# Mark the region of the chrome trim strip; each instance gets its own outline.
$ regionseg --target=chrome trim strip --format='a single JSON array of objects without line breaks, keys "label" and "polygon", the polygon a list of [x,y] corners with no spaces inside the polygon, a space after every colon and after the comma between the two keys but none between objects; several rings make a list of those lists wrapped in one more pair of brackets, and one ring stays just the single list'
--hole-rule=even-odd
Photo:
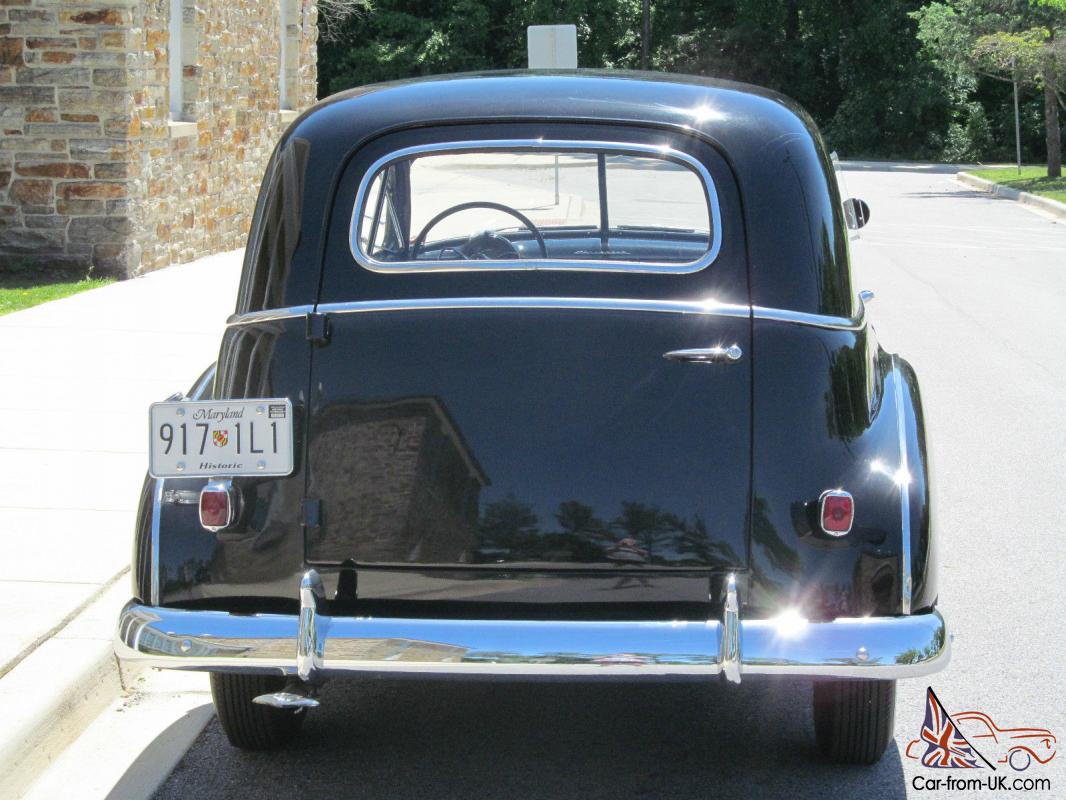
[{"label": "chrome trim strip", "polygon": [[901,511],[901,549],[900,553],[901,597],[901,613],[910,615],[912,607],[911,517],[910,508],[910,475],[907,448],[906,425],[902,379],[898,356],[893,355],[892,359],[894,376],[894,390],[897,418],[899,457],[900,461],[897,483],[899,484]]},{"label": "chrome trim strip", "polygon": [[300,612],[297,639],[296,659],[297,675],[303,682],[311,681],[315,674],[322,666],[324,653],[322,640],[319,635],[318,601],[325,598],[324,588],[319,574],[311,568],[304,575],[301,581],[299,593],[300,599]]},{"label": "chrome trim strip", "polygon": [[314,310],[314,305],[303,305],[291,306],[232,314],[226,321],[226,327],[291,319],[305,316]]},{"label": "chrome trim strip", "polygon": [[[683,274],[694,273],[713,263],[722,246],[721,212],[714,182],[705,166],[693,156],[668,147],[643,144],[595,141],[526,139],[494,139],[423,144],[397,150],[378,159],[365,172],[358,187],[349,228],[349,246],[353,257],[359,265],[374,272],[393,273],[456,271],[523,270],[573,270],[640,273]],[[697,173],[703,183],[711,216],[712,238],[710,249],[696,261],[685,264],[657,262],[534,259],[469,261],[465,260],[384,262],[375,259],[364,252],[359,241],[358,221],[362,218],[364,202],[374,178],[388,164],[410,157],[434,153],[454,153],[504,149],[513,150],[556,152],[560,151],[629,153],[650,156],[683,164]]]},{"label": "chrome trim strip", "polygon": [[153,504],[151,520],[150,601],[153,606],[158,605],[160,601],[159,559],[160,525],[165,480],[157,477],[153,499]]},{"label": "chrome trim strip", "polygon": [[[491,308],[517,308],[648,311],[670,313],[703,314],[734,318],[753,317],[758,320],[784,322],[830,329],[861,330],[866,324],[865,308],[860,305],[860,313],[855,319],[755,306],[725,303],[710,299],[706,301],[679,301],[614,298],[528,297],[456,297],[452,298],[420,298],[323,303],[317,306],[318,313],[335,314],[400,311]],[[227,325],[234,326],[301,317],[316,309],[310,304],[234,315],[229,318]]]},{"label": "chrome trim strip", "polygon": [[337,314],[395,311],[514,308],[625,311],[640,311],[689,314],[706,314],[739,318],[750,317],[750,310],[747,306],[722,303],[712,299],[702,302],[668,301],[637,299],[606,298],[522,297],[472,297],[468,298],[436,298],[370,301],[320,304],[317,309],[320,313]]},{"label": "chrome trim strip", "polygon": [[[198,383],[194,386],[185,399],[194,400],[199,400],[203,398],[208,386],[212,384],[217,372],[217,361],[205,370]],[[167,398],[178,400],[183,399],[181,396],[177,398]]]},{"label": "chrome trim strip", "polygon": [[721,669],[727,680],[733,683],[740,683],[742,658],[741,651],[739,608],[735,573],[730,573],[727,578],[726,585],[725,600],[723,608],[723,619],[719,660]]},{"label": "chrome trim strip", "polygon": [[844,330],[860,330],[865,326],[866,322],[865,308],[860,303],[858,315],[854,318],[815,314],[782,309],[759,306],[753,306],[752,310],[754,318],[758,320],[786,322],[815,327]]},{"label": "chrome trim strip", "polygon": [[[316,628],[322,659],[316,674],[335,675],[356,672],[444,674],[635,676],[715,675],[722,671],[723,623],[716,621],[559,621],[421,619],[317,616]],[[798,618],[738,621],[739,673],[894,679],[922,676],[943,668],[950,659],[949,637],[941,614],[934,612],[900,617],[840,618],[831,622],[811,622]],[[121,613],[114,646],[119,657],[165,668],[297,675],[295,653],[300,621],[296,615],[232,615],[225,612],[148,607],[131,603]]]}]

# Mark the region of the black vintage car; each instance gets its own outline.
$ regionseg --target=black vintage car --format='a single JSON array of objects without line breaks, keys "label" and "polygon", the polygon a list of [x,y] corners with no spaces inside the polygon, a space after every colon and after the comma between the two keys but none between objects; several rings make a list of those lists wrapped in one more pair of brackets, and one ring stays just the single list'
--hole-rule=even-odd
[{"label": "black vintage car", "polygon": [[142,494],[133,563],[134,598],[122,612],[116,637],[119,655],[161,667],[209,671],[219,719],[232,744],[250,749],[276,746],[297,730],[324,679],[372,674],[550,676],[710,680],[781,676],[812,678],[816,736],[829,758],[874,763],[892,736],[895,680],[940,670],[949,660],[949,641],[937,603],[929,467],[917,380],[909,364],[880,348],[850,276],[847,226],[866,222],[866,204],[841,201],[826,152],[809,117],[786,98],[754,87],[677,76],[579,71],[466,75],[365,87],[331,97],[302,115],[285,134],[269,165],[250,232],[239,296],[216,363],[189,393],[151,408],[151,472]]}]

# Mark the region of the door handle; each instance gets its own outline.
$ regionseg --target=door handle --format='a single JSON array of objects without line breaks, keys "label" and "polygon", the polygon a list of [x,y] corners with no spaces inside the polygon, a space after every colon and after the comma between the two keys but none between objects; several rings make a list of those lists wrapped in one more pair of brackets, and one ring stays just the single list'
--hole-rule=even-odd
[{"label": "door handle", "polygon": [[723,347],[717,347],[682,349],[665,352],[663,356],[666,360],[694,363],[734,363],[740,360],[744,353],[738,345],[735,344]]}]

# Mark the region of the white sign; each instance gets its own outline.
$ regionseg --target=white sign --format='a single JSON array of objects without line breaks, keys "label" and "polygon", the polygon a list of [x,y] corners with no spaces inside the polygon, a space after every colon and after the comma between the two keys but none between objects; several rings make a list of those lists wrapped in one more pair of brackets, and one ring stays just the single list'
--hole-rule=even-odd
[{"label": "white sign", "polygon": [[577,44],[576,25],[549,25],[531,26],[527,27],[528,59],[530,69],[576,69],[578,64],[577,57]]}]

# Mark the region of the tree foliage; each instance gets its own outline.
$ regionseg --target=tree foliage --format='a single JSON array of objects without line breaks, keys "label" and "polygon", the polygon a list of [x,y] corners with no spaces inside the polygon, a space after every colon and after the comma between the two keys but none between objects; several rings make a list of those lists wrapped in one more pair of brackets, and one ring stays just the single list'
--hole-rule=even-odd
[{"label": "tree foliage", "polygon": [[918,37],[933,60],[948,74],[958,77],[972,74],[1029,85],[1039,89],[1044,94],[1044,122],[1049,176],[1058,177],[1061,173],[1061,145],[1059,107],[1063,105],[1060,76],[1066,74],[1066,0],[951,0],[951,2],[933,2],[912,15],[919,23]]},{"label": "tree foliage", "polygon": [[[977,13],[997,17],[1025,0],[962,0],[924,5],[920,0],[880,0],[874,4],[855,0],[676,0],[651,4],[651,68],[658,70],[698,74],[759,84],[783,92],[803,104],[822,127],[831,146],[850,156],[979,158],[1007,154],[1014,129],[1004,88],[975,68],[972,59],[956,59],[953,53],[976,47],[977,38],[970,30],[947,24],[934,26],[942,47],[919,33],[926,19],[946,21],[962,6],[981,6]],[[372,11],[349,15],[319,47],[320,95],[367,83],[439,73],[525,67],[527,25],[567,22],[577,24],[580,67],[636,68],[640,65],[641,0],[430,0],[417,4],[395,0],[373,0]],[[1027,147],[1039,147],[1039,101],[1029,96],[1025,107]],[[1066,5],[1066,0],[1043,0],[1050,4]],[[1061,13],[1048,5],[1043,11]]]}]

